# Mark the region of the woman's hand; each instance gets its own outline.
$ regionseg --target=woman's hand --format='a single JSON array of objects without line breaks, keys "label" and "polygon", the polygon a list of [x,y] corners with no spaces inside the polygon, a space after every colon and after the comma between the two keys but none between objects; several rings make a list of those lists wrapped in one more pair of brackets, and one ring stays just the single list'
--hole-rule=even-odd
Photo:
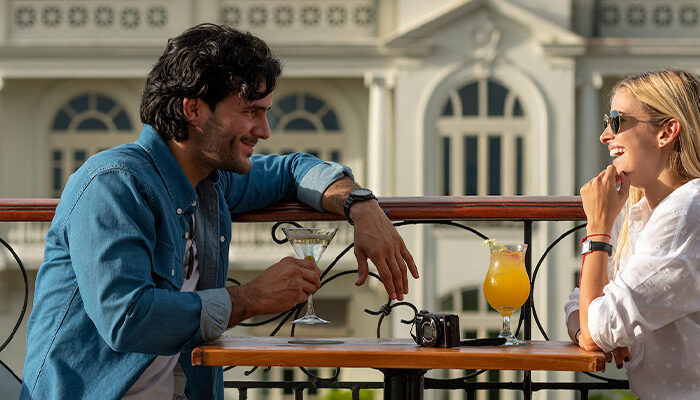
[{"label": "woman's hand", "polygon": [[[618,174],[614,165],[609,165],[606,169],[583,186],[580,190],[584,211],[588,220],[587,231],[590,234],[610,234],[612,227],[617,216],[620,212],[629,194],[629,181],[624,172]],[[619,191],[617,188],[618,181],[620,185]]]},{"label": "woman's hand", "polygon": [[606,362],[611,362],[614,355],[615,362],[618,369],[622,368],[624,362],[629,362],[631,359],[631,355],[629,351],[628,347],[618,347],[611,352],[605,353]]}]

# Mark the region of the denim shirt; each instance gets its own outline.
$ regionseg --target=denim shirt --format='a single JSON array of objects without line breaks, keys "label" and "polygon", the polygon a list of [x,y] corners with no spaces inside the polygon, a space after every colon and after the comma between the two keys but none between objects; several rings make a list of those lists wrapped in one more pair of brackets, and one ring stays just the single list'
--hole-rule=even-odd
[{"label": "denim shirt", "polygon": [[[225,288],[231,232],[231,215],[264,207],[280,201],[299,200],[321,211],[321,195],[332,182],[351,173],[347,167],[319,160],[308,154],[251,156],[252,167],[248,175],[217,170],[193,188],[163,139],[149,126],[145,126],[138,141],[101,152],[91,158],[68,180],[46,238],[44,261],[37,275],[33,309],[28,323],[27,348],[20,399],[120,399],[157,355],[180,354],[180,362],[187,377],[186,393],[190,399],[223,399],[223,375],[221,367],[192,367],[189,355],[192,348],[221,335],[225,330],[231,310],[231,303]],[[195,234],[199,249],[200,278],[195,292],[179,292],[184,279],[183,263],[189,215],[194,212],[198,222]]]}]

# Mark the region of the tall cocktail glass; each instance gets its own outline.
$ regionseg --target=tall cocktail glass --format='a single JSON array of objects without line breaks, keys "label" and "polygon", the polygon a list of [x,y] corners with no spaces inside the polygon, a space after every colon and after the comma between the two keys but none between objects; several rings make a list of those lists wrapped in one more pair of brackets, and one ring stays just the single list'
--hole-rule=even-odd
[{"label": "tall cocktail glass", "polygon": [[530,293],[530,284],[525,265],[526,244],[502,245],[490,242],[490,266],[483,285],[484,294],[489,304],[495,309],[500,312],[503,319],[502,329],[498,337],[506,338],[506,345],[522,345],[526,343],[516,338],[512,333],[510,327],[510,319],[513,312],[523,306]]},{"label": "tall cocktail glass", "polygon": [[[282,230],[289,241],[298,257],[317,263],[324,252],[337,232],[337,228],[289,228],[283,227]],[[315,315],[313,303],[313,295],[309,295],[307,302],[307,307],[306,314],[302,317],[293,321],[294,324],[305,324],[309,325],[322,324],[329,324],[330,322]]]}]

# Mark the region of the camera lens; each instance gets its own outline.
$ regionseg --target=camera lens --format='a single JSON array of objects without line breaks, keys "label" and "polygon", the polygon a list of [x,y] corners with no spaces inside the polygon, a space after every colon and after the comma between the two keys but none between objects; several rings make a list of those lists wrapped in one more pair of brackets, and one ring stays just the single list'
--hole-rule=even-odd
[{"label": "camera lens", "polygon": [[435,346],[437,342],[437,338],[439,334],[437,331],[437,327],[433,318],[429,318],[423,322],[420,326],[420,335],[423,346],[431,347]]}]

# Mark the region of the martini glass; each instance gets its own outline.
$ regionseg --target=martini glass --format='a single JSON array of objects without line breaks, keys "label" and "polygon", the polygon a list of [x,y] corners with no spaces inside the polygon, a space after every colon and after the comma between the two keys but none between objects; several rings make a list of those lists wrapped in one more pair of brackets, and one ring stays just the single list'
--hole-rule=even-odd
[{"label": "martini glass", "polygon": [[[282,227],[283,231],[298,257],[318,263],[318,261],[337,232],[337,228],[290,228]],[[315,315],[313,303],[313,295],[309,295],[307,302],[307,307],[306,314],[302,317],[291,322],[297,324],[315,325],[316,324],[329,324],[330,322]]]}]

